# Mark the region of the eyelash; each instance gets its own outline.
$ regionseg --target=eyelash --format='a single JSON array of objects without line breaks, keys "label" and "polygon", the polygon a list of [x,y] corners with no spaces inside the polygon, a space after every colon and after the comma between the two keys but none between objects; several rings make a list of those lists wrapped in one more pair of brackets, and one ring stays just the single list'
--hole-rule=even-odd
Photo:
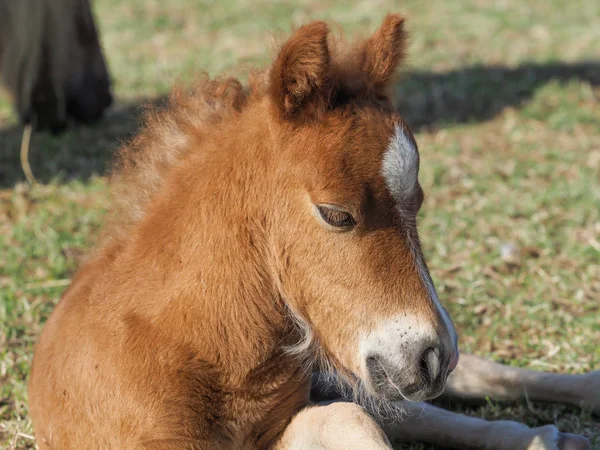
[{"label": "eyelash", "polygon": [[322,219],[328,224],[333,227],[340,229],[350,229],[356,225],[356,221],[354,217],[348,212],[339,208],[334,206],[324,205],[317,205],[317,209]]}]

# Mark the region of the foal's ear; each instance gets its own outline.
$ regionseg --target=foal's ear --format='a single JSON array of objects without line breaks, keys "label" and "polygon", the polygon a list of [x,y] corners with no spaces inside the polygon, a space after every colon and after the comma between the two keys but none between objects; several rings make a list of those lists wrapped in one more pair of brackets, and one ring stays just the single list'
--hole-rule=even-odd
[{"label": "foal's ear", "polygon": [[406,39],[406,34],[404,28],[404,18],[398,14],[388,14],[385,18],[380,28],[365,42],[362,50],[361,69],[372,85],[376,95],[385,96],[388,92],[388,88],[399,64],[403,61],[405,55]]},{"label": "foal's ear", "polygon": [[270,94],[279,110],[285,119],[290,119],[309,108],[311,113],[318,113],[325,109],[328,103],[331,89],[330,84],[330,54],[327,41],[329,29],[325,22],[317,21],[301,27],[291,36],[281,49],[271,69],[270,78]]}]

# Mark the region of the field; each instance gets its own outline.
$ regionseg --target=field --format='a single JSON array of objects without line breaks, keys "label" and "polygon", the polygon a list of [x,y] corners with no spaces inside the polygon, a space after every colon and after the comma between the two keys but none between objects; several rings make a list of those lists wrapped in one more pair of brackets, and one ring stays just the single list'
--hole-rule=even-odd
[{"label": "field", "polygon": [[[462,349],[512,365],[537,370],[578,373],[600,368],[600,3],[596,0],[497,0],[366,1],[310,0],[272,2],[188,0],[94,0],[94,5],[118,103],[105,119],[93,127],[79,127],[58,137],[42,134],[33,135],[30,162],[40,184],[30,187],[24,181],[17,156],[21,135],[7,97],[0,95],[0,449],[35,448],[27,408],[26,380],[36,338],[82,257],[93,243],[109,205],[106,176],[112,153],[135,131],[142,104],[162,100],[175,80],[190,81],[201,71],[245,76],[251,66],[269,61],[271,36],[279,36],[314,17],[337,22],[349,36],[373,31],[387,10],[405,12],[411,37],[409,57],[396,93],[398,108],[415,131],[421,154],[421,179],[427,198],[420,216],[420,232],[428,262],[441,297],[459,328]],[[585,434],[600,449],[600,423],[596,415],[574,408],[525,402],[511,406],[489,402],[482,406],[456,405],[460,411],[488,419],[515,419],[533,426],[551,423],[565,431]],[[430,448],[419,445],[398,448]]]}]

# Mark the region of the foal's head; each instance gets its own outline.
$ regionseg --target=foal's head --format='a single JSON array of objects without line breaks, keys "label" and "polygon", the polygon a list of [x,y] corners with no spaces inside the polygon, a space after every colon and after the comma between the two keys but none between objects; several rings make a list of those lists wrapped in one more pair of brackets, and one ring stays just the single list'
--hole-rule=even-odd
[{"label": "foal's head", "polygon": [[300,28],[282,47],[270,71],[269,82],[270,128],[279,157],[273,176],[276,214],[271,225],[278,287],[295,320],[338,370],[361,379],[369,391],[379,397],[419,400],[440,395],[449,372],[455,367],[458,357],[456,332],[446,310],[441,306],[421,250],[416,224],[416,217],[425,196],[418,181],[419,155],[413,135],[391,104],[388,89],[395,71],[403,56],[405,38],[402,17],[391,14],[372,37],[342,56],[330,49],[327,25],[319,21]]}]

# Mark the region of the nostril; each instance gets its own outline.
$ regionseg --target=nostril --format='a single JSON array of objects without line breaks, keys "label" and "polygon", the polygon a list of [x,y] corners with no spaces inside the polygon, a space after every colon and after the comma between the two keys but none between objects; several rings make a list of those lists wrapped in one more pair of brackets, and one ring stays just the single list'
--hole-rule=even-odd
[{"label": "nostril", "polygon": [[433,383],[437,379],[439,375],[441,370],[441,366],[439,354],[439,350],[429,347],[422,355],[420,365],[421,373],[429,383]]},{"label": "nostril", "polygon": [[378,356],[371,355],[366,358],[367,364],[372,364],[376,362],[379,358]]},{"label": "nostril", "polygon": [[374,384],[378,385],[385,384],[385,379],[387,378],[387,374],[385,370],[382,365],[381,356],[377,355],[371,355],[366,358],[366,366],[369,374]]}]

